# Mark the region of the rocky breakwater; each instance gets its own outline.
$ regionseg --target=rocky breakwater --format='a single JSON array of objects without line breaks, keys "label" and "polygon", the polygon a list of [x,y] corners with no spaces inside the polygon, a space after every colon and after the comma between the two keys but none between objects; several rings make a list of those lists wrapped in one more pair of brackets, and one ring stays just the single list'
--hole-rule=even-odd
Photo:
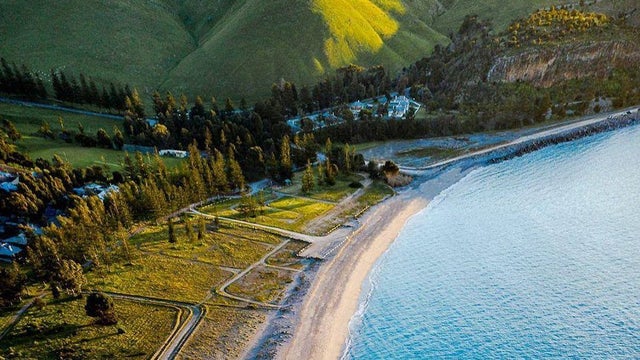
[{"label": "rocky breakwater", "polygon": [[411,175],[431,178],[439,176],[444,170],[456,167],[463,171],[476,167],[511,159],[552,145],[571,141],[588,136],[621,128],[640,123],[640,109],[628,109],[606,117],[593,118],[555,127],[550,129],[545,129],[530,135],[525,136],[501,145],[494,146],[450,159],[425,167],[418,168],[400,167],[401,172]]},{"label": "rocky breakwater", "polygon": [[575,140],[600,133],[611,131],[632,125],[640,123],[640,109],[615,116],[611,116],[599,122],[591,123],[581,127],[572,128],[565,131],[536,138],[510,146],[487,157],[486,162],[490,163],[494,163],[506,160],[539,150],[545,147]]}]

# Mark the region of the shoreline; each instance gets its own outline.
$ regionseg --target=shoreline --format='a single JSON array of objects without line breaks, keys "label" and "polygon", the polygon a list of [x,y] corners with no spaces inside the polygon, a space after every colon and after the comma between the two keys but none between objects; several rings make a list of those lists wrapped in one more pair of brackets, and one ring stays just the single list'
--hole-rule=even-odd
[{"label": "shoreline", "polygon": [[437,177],[427,180],[423,179],[404,189],[395,196],[369,209],[361,219],[361,224],[339,248],[336,253],[319,266],[310,286],[298,304],[291,327],[291,337],[279,344],[275,359],[338,359],[344,354],[350,331],[350,323],[360,304],[364,284],[374,266],[395,241],[410,218],[426,208],[432,200],[444,190],[463,178],[471,169],[454,168],[443,171]]},{"label": "shoreline", "polygon": [[[509,159],[550,145],[573,140],[637,123],[638,119],[625,119],[626,113],[621,111],[608,117],[601,115],[552,129],[544,129],[511,142],[468,154],[420,169],[403,169],[423,177],[391,198],[373,207],[363,216],[361,224],[346,240],[334,255],[321,264],[307,292],[302,297],[292,323],[292,337],[277,345],[276,359],[340,359],[345,353],[350,330],[350,323],[360,304],[363,286],[373,267],[396,239],[409,219],[427,206],[440,193],[457,182],[476,167]],[[619,121],[618,117],[628,121]]]},{"label": "shoreline", "polygon": [[374,207],[364,216],[362,225],[348,239],[334,256],[320,267],[310,288],[304,298],[292,338],[279,349],[276,359],[337,359],[342,355],[349,332],[349,322],[359,306],[362,285],[376,262],[395,240],[409,218],[428,206],[428,200],[415,190],[408,190]]}]

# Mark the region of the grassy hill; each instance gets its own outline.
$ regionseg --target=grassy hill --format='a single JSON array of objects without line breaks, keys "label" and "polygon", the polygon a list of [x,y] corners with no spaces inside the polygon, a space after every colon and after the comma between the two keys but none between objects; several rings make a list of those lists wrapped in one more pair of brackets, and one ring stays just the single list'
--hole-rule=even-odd
[{"label": "grassy hill", "polygon": [[353,63],[364,65],[384,64],[394,71],[428,54],[435,44],[448,42],[446,34],[458,27],[465,15],[475,13],[492,18],[499,26],[538,7],[560,2],[556,0],[515,1],[497,0],[357,0],[153,0],[108,1],[102,0],[67,0],[53,3],[42,0],[25,1],[13,0],[0,0],[0,55],[18,63],[24,63],[47,76],[50,69],[62,69],[76,74],[82,72],[99,80],[111,80],[136,86],[146,95],[157,89],[196,95],[256,99],[268,93],[270,84],[282,78],[301,84],[311,83],[337,67]]}]

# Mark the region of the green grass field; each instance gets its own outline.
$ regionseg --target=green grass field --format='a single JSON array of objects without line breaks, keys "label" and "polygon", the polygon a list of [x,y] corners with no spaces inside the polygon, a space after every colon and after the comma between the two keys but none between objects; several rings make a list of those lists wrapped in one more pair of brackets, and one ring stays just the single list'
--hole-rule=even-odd
[{"label": "green grass field", "polygon": [[[32,307],[0,343],[0,357],[26,359],[93,358],[119,358],[146,359],[150,357],[170,334],[177,316],[176,309],[114,299],[115,308],[119,323],[114,326],[104,326],[94,324],[95,319],[88,317],[84,310],[85,300],[65,298],[58,300],[47,298],[47,305],[40,309]],[[125,331],[121,334],[117,333],[119,328]]]},{"label": "green grass field", "polygon": [[243,238],[249,240],[275,245],[276,245],[282,242],[282,238],[280,236],[270,233],[262,231],[249,229],[245,227],[233,227],[223,226],[216,232],[223,234],[225,234],[239,238]]},{"label": "green grass field", "polygon": [[236,206],[241,202],[237,199],[230,200],[214,205],[209,205],[199,209],[204,213],[266,225],[294,231],[304,232],[305,224],[316,217],[321,215],[332,209],[335,205],[308,198],[294,197],[286,196],[271,202],[266,206],[261,208],[261,212],[258,216],[252,217],[246,217],[236,210]]},{"label": "green grass field", "polygon": [[[280,192],[292,195],[299,195],[315,199],[333,202],[338,202],[344,198],[357,190],[357,189],[349,187],[349,183],[356,181],[362,181],[363,177],[357,174],[338,174],[336,177],[336,184],[331,186],[323,185],[321,186],[317,185],[307,194],[301,193],[302,172],[296,172],[292,179],[292,185],[278,189]],[[313,168],[315,179],[318,179],[318,168]]]},{"label": "green grass field", "polygon": [[196,333],[185,345],[177,359],[236,359],[240,358],[245,348],[267,317],[267,313],[259,310],[232,308],[217,306],[208,306],[207,312]]},{"label": "green grass field", "polygon": [[381,181],[374,181],[365,191],[363,195],[358,198],[358,202],[361,206],[360,212],[365,209],[382,201],[385,197],[390,196],[394,194],[394,190],[390,187]]},{"label": "green grass field", "polygon": [[303,198],[293,197],[285,197],[272,202],[268,206],[263,208],[264,213],[255,217],[245,217],[237,212],[229,214],[233,218],[294,231],[305,232],[305,225],[311,220],[323,214],[332,209],[334,205]]},{"label": "green grass field", "polygon": [[123,121],[119,120],[78,114],[61,111],[37,108],[4,103],[0,103],[0,117],[7,119],[13,122],[23,135],[35,134],[38,130],[44,121],[48,122],[53,130],[60,130],[58,118],[62,116],[64,128],[69,130],[78,131],[78,124],[82,124],[84,128],[85,133],[95,135],[99,128],[104,128],[111,136],[114,126],[122,130]]},{"label": "green grass field", "polygon": [[[98,165],[107,167],[108,171],[115,171],[120,169],[125,155],[124,151],[100,148],[86,148],[74,143],[67,143],[59,139],[53,140],[40,137],[37,133],[44,120],[48,122],[52,132],[59,133],[62,129],[58,119],[59,115],[63,120],[62,127],[78,132],[78,124],[82,124],[86,134],[95,135],[99,128],[104,128],[111,137],[114,127],[122,128],[122,121],[45,109],[41,109],[16,105],[0,103],[0,118],[11,120],[22,135],[22,139],[17,142],[18,149],[27,154],[33,159],[41,158],[51,160],[55,153],[75,167],[82,167]],[[175,168],[184,161],[182,159],[166,157],[164,160],[168,168]]]},{"label": "green grass field", "polygon": [[[243,95],[251,102],[269,94],[270,85],[283,77],[300,85],[313,83],[337,67],[354,63],[365,66],[383,64],[394,72],[428,54],[436,44],[448,43],[447,35],[458,27],[465,15],[474,13],[491,18],[498,26],[504,26],[514,17],[524,15],[533,9],[560,1],[544,0],[529,1],[469,0],[453,1],[367,0],[271,0],[224,0],[213,2],[197,0],[177,1],[173,0],[112,2],[71,0],[51,7],[49,2],[42,0],[29,1],[7,0],[0,3],[0,13],[7,14],[0,23],[0,33],[4,34],[2,56],[18,63],[23,63],[40,72],[47,82],[50,69],[60,69],[75,74],[83,73],[100,81],[109,81],[136,86],[145,97],[157,89],[170,90],[177,94],[184,92],[192,99],[196,96],[240,99]],[[64,29],[62,36],[56,29]]]},{"label": "green grass field", "polygon": [[295,269],[300,269],[304,266],[300,262],[301,258],[298,257],[297,254],[310,244],[296,240],[292,240],[284,247],[279,251],[268,258],[265,262],[269,265],[284,267],[289,267]]},{"label": "green grass field", "polygon": [[222,232],[211,232],[206,234],[202,241],[189,241],[185,235],[183,225],[176,225],[177,243],[173,244],[168,242],[167,228],[158,226],[135,236],[131,241],[141,244],[140,249],[147,252],[158,253],[188,260],[195,260],[213,265],[237,268],[244,268],[257,261],[271,249],[263,243],[250,240],[256,238],[259,242],[262,237],[258,234],[249,230],[244,231],[242,237]]},{"label": "green grass field", "polygon": [[262,302],[267,302],[275,304],[282,299],[287,286],[292,280],[291,278],[292,272],[278,269],[270,268],[262,266],[258,266],[252,270],[246,275],[226,288],[229,293]]},{"label": "green grass field", "polygon": [[561,5],[566,3],[575,4],[578,2],[566,0],[540,0],[520,1],[498,0],[465,0],[461,1],[450,1],[451,5],[447,7],[447,11],[434,19],[433,27],[444,34],[457,30],[466,15],[474,14],[483,19],[491,20],[496,30],[500,31],[506,28],[512,20],[525,16],[537,9],[554,5]]},{"label": "green grass field", "polygon": [[112,266],[111,271],[99,271],[88,273],[87,277],[89,282],[88,288],[93,289],[144,296],[180,301],[195,302],[201,301],[209,294],[210,290],[232,275],[212,265],[180,258],[176,258],[153,253],[144,252],[134,259],[130,265],[120,264]]}]

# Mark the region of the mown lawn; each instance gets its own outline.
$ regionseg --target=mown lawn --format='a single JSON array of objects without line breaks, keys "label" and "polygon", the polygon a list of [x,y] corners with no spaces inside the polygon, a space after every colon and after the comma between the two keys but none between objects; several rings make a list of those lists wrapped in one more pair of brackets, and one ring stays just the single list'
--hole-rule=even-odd
[{"label": "mown lawn", "polygon": [[300,232],[304,232],[304,227],[307,222],[325,213],[333,208],[334,204],[317,201],[309,198],[283,196],[279,199],[268,203],[268,205],[261,208],[259,215],[253,217],[243,215],[236,209],[241,200],[237,199],[228,200],[214,205],[209,205],[200,209],[203,213],[245,221]]},{"label": "mown lawn", "polygon": [[23,304],[22,303],[11,307],[2,308],[0,312],[0,332],[4,331],[4,330],[11,322],[17,311],[19,311],[21,307]]},{"label": "mown lawn", "polygon": [[266,225],[299,232],[305,232],[305,225],[311,220],[331,210],[335,205],[304,198],[292,197],[284,197],[270,203],[268,207],[263,208],[264,214],[254,217],[245,217],[238,213],[233,217],[235,218]]},{"label": "mown lawn", "polygon": [[[114,299],[116,313],[119,320],[118,324],[113,326],[105,326],[94,324],[95,319],[88,317],[85,313],[84,307],[86,300],[66,298],[59,300],[47,299],[47,304],[41,309],[32,307],[0,343],[0,357],[20,359],[101,358],[118,358],[147,359],[155,352],[171,332],[178,315],[177,309]],[[118,329],[122,329],[125,333],[119,333]]]},{"label": "mown lawn", "polygon": [[[279,189],[280,192],[286,193],[292,195],[301,195],[312,198],[325,201],[338,202],[358,189],[348,187],[354,181],[358,182],[363,180],[363,177],[357,174],[339,174],[336,178],[336,184],[331,186],[323,185],[322,186],[316,185],[309,193],[305,194],[301,192],[302,172],[298,172],[294,174],[292,181],[292,185]],[[318,177],[318,169],[314,167],[314,174],[316,180]]]}]

